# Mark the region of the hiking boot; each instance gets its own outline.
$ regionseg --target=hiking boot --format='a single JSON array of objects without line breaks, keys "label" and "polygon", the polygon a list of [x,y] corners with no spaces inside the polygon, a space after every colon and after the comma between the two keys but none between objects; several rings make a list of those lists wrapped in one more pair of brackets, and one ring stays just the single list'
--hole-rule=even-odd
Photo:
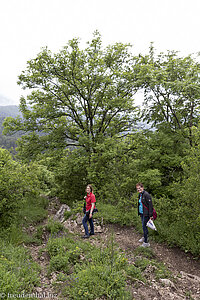
[{"label": "hiking boot", "polygon": [[147,243],[143,242],[143,244],[141,246],[145,248],[148,247],[150,247],[150,243]]},{"label": "hiking boot", "polygon": [[95,233],[89,233],[90,237],[92,235],[95,235]]},{"label": "hiking boot", "polygon": [[144,242],[144,237],[143,237],[138,241],[140,242]]},{"label": "hiking boot", "polygon": [[85,235],[83,236],[81,237],[83,238],[89,238],[89,235]]}]

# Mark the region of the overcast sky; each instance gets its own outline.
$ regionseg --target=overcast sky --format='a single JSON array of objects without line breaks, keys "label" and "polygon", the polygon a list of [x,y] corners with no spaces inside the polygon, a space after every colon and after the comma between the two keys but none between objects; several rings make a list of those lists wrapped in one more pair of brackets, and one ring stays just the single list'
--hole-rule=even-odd
[{"label": "overcast sky", "polygon": [[200,52],[200,19],[199,15],[200,11],[200,0],[0,0],[0,94],[0,105],[19,104],[19,99],[23,92],[17,84],[17,78],[25,68],[27,60],[35,57],[40,51],[42,47],[47,46],[51,51],[55,52],[62,48],[69,40],[75,37],[80,37],[83,45],[92,38],[92,34],[96,29],[101,33],[104,45],[112,44],[116,42],[131,43],[135,54],[142,53],[147,53],[150,42],[154,42],[154,46],[158,51],[175,50],[180,51],[181,55],[186,55],[192,53]]}]

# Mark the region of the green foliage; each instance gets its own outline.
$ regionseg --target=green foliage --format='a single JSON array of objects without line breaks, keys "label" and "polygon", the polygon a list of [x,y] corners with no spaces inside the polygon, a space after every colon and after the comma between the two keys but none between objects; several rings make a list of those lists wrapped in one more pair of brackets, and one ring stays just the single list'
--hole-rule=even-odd
[{"label": "green foliage", "polygon": [[71,217],[73,213],[71,212],[73,211],[65,211],[64,214],[64,216],[66,220]]},{"label": "green foliage", "polygon": [[[154,259],[152,258],[156,256],[155,255],[152,251],[151,249],[145,249],[141,247],[139,247],[134,251],[136,256],[135,257],[134,267],[130,267],[132,270],[133,268],[133,275],[134,273],[134,272],[139,275],[141,275],[143,272],[144,280],[148,279],[148,271],[146,274],[145,270],[150,267],[151,269],[152,275],[154,275],[157,281],[158,280],[161,278],[172,278],[172,274],[170,270],[165,266],[165,264]],[[137,271],[139,270],[141,273],[141,274]]]},{"label": "green foliage", "polygon": [[77,150],[71,151],[64,151],[63,156],[56,166],[55,182],[57,185],[57,194],[60,200],[65,203],[69,205],[70,207],[73,206],[73,202],[80,200],[82,200],[85,195],[85,190],[87,183],[88,185],[87,178],[87,171],[88,159],[83,150]]},{"label": "green foliage", "polygon": [[133,280],[133,282],[137,280],[139,280],[143,282],[145,282],[145,278],[143,277],[142,272],[137,266],[133,265],[129,265],[128,269],[127,270],[127,276],[129,280],[130,278],[132,282]]},{"label": "green foliage", "polygon": [[76,277],[73,276],[69,282],[69,286],[65,288],[64,295],[68,297],[68,299],[95,299],[98,297],[106,297],[112,299],[127,299],[125,300],[132,299],[130,295],[125,289],[125,279],[123,270],[116,272],[111,270],[109,266],[101,265],[103,266],[89,265],[84,269],[80,269],[75,275]]},{"label": "green foliage", "polygon": [[[51,271],[55,270],[63,272],[57,277],[58,281],[61,277],[64,285],[59,287],[62,291],[63,295],[70,299],[95,299],[98,297],[104,296],[113,299],[131,299],[129,294],[126,290],[126,274],[125,270],[127,265],[127,260],[124,255],[116,250],[112,238],[106,247],[97,248],[89,243],[76,240],[76,242],[71,238],[65,237],[60,238],[50,239],[47,246],[47,250],[51,258],[50,263]],[[66,278],[63,273],[68,274],[70,269],[72,273]]]},{"label": "green foliage", "polygon": [[46,226],[46,230],[52,234],[53,235],[61,231],[63,231],[64,227],[63,224],[59,223],[61,222],[55,221],[51,218],[48,220],[48,222]]},{"label": "green foliage", "polygon": [[69,264],[69,258],[67,254],[65,255],[58,254],[60,255],[53,256],[50,262],[50,263],[49,267],[51,272],[54,271],[62,271],[66,273],[67,274],[68,274],[70,265]]},{"label": "green foliage", "polygon": [[4,150],[5,149],[0,149],[0,205],[0,211],[1,217],[0,221],[1,227],[4,227],[10,225],[16,217],[17,212],[22,206],[24,202],[23,195],[26,189],[29,189],[28,181],[27,181],[24,173],[26,172],[25,168],[18,163],[12,160],[11,156],[8,151]]},{"label": "green foliage", "polygon": [[145,282],[149,279],[147,270],[151,270],[151,275],[158,280],[160,278],[171,278],[171,274],[164,264],[160,263],[153,259],[155,256],[151,249],[145,249],[140,247],[135,250],[135,257],[133,265],[129,263],[124,253],[118,249],[114,242],[113,234],[112,236],[97,247],[87,241],[83,241],[72,235],[67,235],[62,237],[50,238],[47,245],[47,251],[50,256],[50,272],[57,272],[57,279],[53,284],[62,294],[62,295],[68,299],[95,299],[103,297],[110,299],[132,299],[127,287],[127,280],[133,282],[141,281]]},{"label": "green foliage", "polygon": [[56,235],[55,234],[55,238],[50,238],[47,244],[47,249],[48,253],[50,256],[51,257],[55,256],[59,254],[64,254],[65,252],[71,250],[69,249],[74,249],[75,245],[75,242],[71,238],[64,236],[63,237],[63,238],[56,237]]},{"label": "green foliage", "polygon": [[[194,138],[195,145],[185,152],[186,154],[179,166],[182,168],[182,175],[180,179],[173,182],[169,189],[172,196],[169,198],[165,197],[158,199],[160,200],[156,202],[160,212],[160,220],[158,220],[159,226],[159,234],[162,239],[167,241],[170,245],[177,245],[187,252],[190,251],[195,255],[199,256],[200,250],[199,234],[200,230],[200,218],[199,183],[199,161],[200,155],[199,140],[199,128],[193,128],[192,134]],[[188,240],[188,234],[190,237]],[[194,216],[194,211],[195,213],[195,219]]]},{"label": "green foliage", "polygon": [[105,223],[109,223],[125,225],[131,225],[135,224],[137,219],[138,219],[137,214],[137,209],[131,209],[125,210],[127,209],[117,206],[113,206],[113,205],[100,202],[98,205],[98,209],[100,213],[99,213],[94,217],[97,219],[101,220],[102,217],[104,222]]},{"label": "green foliage", "polygon": [[38,265],[33,261],[30,255],[27,250],[20,246],[16,247],[11,244],[7,244],[1,240],[0,259],[0,279],[1,293],[8,295],[8,293],[16,294],[29,293],[34,290],[34,286],[39,285],[40,283],[39,274],[40,270]]},{"label": "green foliage", "polygon": [[[181,162],[186,153],[186,150],[189,149],[189,144],[181,135],[177,134],[172,134],[168,129],[163,129],[157,131],[145,133],[146,132],[141,133],[139,136],[138,148],[136,152],[136,163],[137,181],[142,181],[146,189],[152,194],[160,196],[164,194],[172,196],[169,187],[175,180],[179,179],[182,175],[182,171]],[[180,144],[182,145],[180,148]]]},{"label": "green foliage", "polygon": [[135,256],[139,256],[139,255],[143,257],[148,258],[150,259],[155,257],[155,255],[152,249],[150,248],[139,247],[135,249],[134,252]]},{"label": "green foliage", "polygon": [[115,205],[125,198],[129,198],[131,197],[136,176],[135,167],[135,163],[132,158],[134,154],[133,150],[136,146],[133,136],[130,135],[126,137],[107,138],[106,141],[97,144],[95,148],[95,153],[92,154],[90,165],[88,169],[88,173],[89,181],[95,184],[98,199],[104,202],[111,203]]},{"label": "green foliage", "polygon": [[27,62],[27,68],[19,77],[19,83],[24,89],[28,89],[33,92],[25,98],[21,97],[20,110],[23,114],[23,118],[5,120],[4,125],[5,126],[4,133],[6,134],[11,132],[23,130],[27,133],[20,141],[19,149],[25,158],[34,159],[37,154],[46,150],[63,149],[68,145],[74,147],[78,145],[83,147],[89,155],[93,153],[96,143],[103,140],[107,137],[112,137],[130,130],[135,121],[134,113],[136,109],[133,104],[133,96],[139,87],[132,85],[133,80],[131,76],[130,64],[134,60],[129,50],[130,46],[119,43],[107,47],[103,50],[101,37],[99,33],[95,32],[92,41],[88,43],[88,47],[81,51],[78,39],[73,39],[58,53],[53,54],[46,47],[38,54],[36,58]]},{"label": "green foliage", "polygon": [[48,215],[46,210],[48,203],[48,199],[46,195],[50,194],[50,188],[52,185],[54,179],[51,172],[47,171],[46,167],[32,163],[28,165],[25,165],[13,160],[9,152],[3,149],[0,149],[0,167],[1,171],[0,178],[0,214],[1,212],[0,221],[1,227],[0,236],[7,241],[17,245],[24,243],[29,243],[33,242],[39,244],[41,243],[41,230],[38,229],[36,233],[31,236],[29,236],[23,228],[31,224],[35,224],[45,218]]},{"label": "green foliage", "polygon": [[19,224],[25,225],[26,226],[32,224],[36,224],[48,216],[46,215],[48,214],[46,209],[48,205],[49,201],[48,198],[47,198],[43,196],[38,196],[30,195],[26,197],[23,207],[21,207],[18,213],[17,220],[15,221]]},{"label": "green foliage", "polygon": [[193,141],[191,130],[192,126],[197,124],[199,117],[199,97],[200,93],[199,82],[199,75],[200,65],[197,57],[193,55],[189,55],[183,58],[178,56],[177,52],[173,51],[168,51],[166,54],[162,53],[156,55],[153,47],[151,45],[149,55],[139,57],[138,64],[133,66],[133,77],[144,90],[144,95],[145,99],[144,103],[146,106],[143,112],[144,119],[154,124],[157,128],[164,127],[170,129],[174,134],[178,133],[189,140],[191,145]]},{"label": "green foliage", "polygon": [[0,147],[3,148],[10,150],[12,153],[16,154],[16,153],[15,149],[17,145],[16,142],[18,138],[22,136],[22,134],[21,132],[17,132],[11,135],[4,136],[2,135],[3,129],[3,123],[6,117],[14,117],[12,118],[18,117],[16,116],[20,114],[18,107],[13,105],[8,105],[10,106],[0,106]]},{"label": "green foliage", "polygon": [[[24,118],[8,118],[4,121],[5,133],[26,131],[26,135],[18,141],[18,156],[23,160],[23,164],[13,160],[9,153],[1,148],[0,155],[0,226],[10,227],[10,238],[18,244],[23,239],[22,234],[17,231],[18,219],[21,218],[23,224],[40,221],[45,215],[45,205],[49,201],[40,195],[57,195],[61,201],[74,208],[67,216],[82,211],[83,200],[86,184],[93,183],[99,214],[95,216],[107,222],[132,225],[141,231],[141,222],[137,215],[137,196],[135,192],[135,184],[140,180],[153,198],[153,203],[158,213],[156,224],[159,233],[149,232],[157,240],[166,241],[198,256],[200,251],[199,236],[200,229],[199,170],[200,153],[199,106],[200,93],[199,84],[199,64],[196,57],[190,55],[182,58],[174,51],[156,55],[152,46],[149,55],[134,57],[129,53],[129,46],[119,43],[103,49],[100,35],[96,32],[93,39],[84,50],[79,49],[79,40],[74,39],[62,50],[53,55],[46,47],[36,57],[27,63],[27,69],[20,75],[19,82],[23,88],[33,90],[26,98],[21,98],[20,109]],[[138,117],[140,122],[144,120],[153,126],[153,130],[134,128],[136,119],[133,98],[134,94],[139,88],[144,90],[144,109]],[[49,231],[56,236],[62,229],[54,223],[48,223]],[[57,265],[52,262],[52,269]]]}]

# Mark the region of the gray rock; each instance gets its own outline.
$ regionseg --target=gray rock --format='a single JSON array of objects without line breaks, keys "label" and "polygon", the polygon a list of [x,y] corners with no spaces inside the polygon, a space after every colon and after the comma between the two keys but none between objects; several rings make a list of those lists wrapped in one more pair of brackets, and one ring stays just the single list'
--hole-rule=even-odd
[{"label": "gray rock", "polygon": [[168,279],[160,279],[160,282],[164,284],[166,286],[173,287],[175,290],[175,286],[173,282]]},{"label": "gray rock", "polygon": [[68,205],[64,204],[63,204],[57,212],[55,216],[54,217],[54,221],[60,221],[62,223],[64,220],[64,212],[67,211],[71,211],[70,207]]}]

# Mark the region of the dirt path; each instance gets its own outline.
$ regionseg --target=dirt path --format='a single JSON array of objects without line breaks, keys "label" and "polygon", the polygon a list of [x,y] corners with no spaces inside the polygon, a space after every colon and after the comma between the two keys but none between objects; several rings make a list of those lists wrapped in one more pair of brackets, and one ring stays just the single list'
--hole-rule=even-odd
[{"label": "dirt path", "polygon": [[[156,261],[164,263],[166,267],[172,274],[172,278],[156,280],[154,274],[154,267],[150,267],[145,270],[148,279],[146,283],[136,280],[134,283],[128,282],[132,289],[133,299],[138,300],[158,300],[162,299],[169,300],[173,299],[178,300],[188,299],[191,300],[200,300],[200,260],[194,260],[192,256],[184,253],[184,252],[177,248],[170,248],[163,244],[159,244],[153,241],[150,241],[151,247],[155,256]],[[105,240],[108,239],[110,234],[114,232],[114,238],[116,242],[122,250],[131,264],[135,264],[135,255],[134,251],[141,245],[138,241],[141,237],[133,227],[129,227],[116,225],[104,225],[101,233],[97,233],[88,240],[93,244],[98,245]],[[37,292],[43,295],[42,299],[63,299],[58,297],[57,297],[52,284],[55,279],[53,274],[50,278],[47,275],[48,271],[49,259],[47,255],[43,250],[45,249],[48,238],[48,234],[44,231],[43,242],[42,246],[29,246],[30,251],[34,260],[41,266],[41,272],[40,276],[41,282],[41,286],[36,288]],[[80,222],[74,226],[75,220],[66,222],[69,229],[75,233],[83,234]],[[59,207],[58,202],[55,209],[55,203],[52,202],[48,210],[49,216],[54,216]],[[41,225],[45,225],[47,223],[46,219]]]},{"label": "dirt path", "polygon": [[[163,262],[166,266],[172,273],[173,280],[163,280],[156,282],[153,278],[151,281],[151,274],[149,274],[149,281],[148,285],[139,284],[133,287],[134,291],[133,293],[135,299],[166,299],[164,300],[173,299],[193,299],[197,300],[200,299],[200,262],[193,259],[192,255],[186,254],[178,248],[168,248],[165,244],[160,244],[150,241],[151,247],[156,256],[155,255],[156,260]],[[109,231],[113,231],[115,234],[115,239],[118,244],[122,250],[124,250],[128,257],[129,261],[134,262],[135,257],[134,256],[133,251],[140,246],[139,239],[142,237],[135,230],[133,227],[120,226],[116,225],[108,225]],[[151,273],[152,269],[148,271]]]},{"label": "dirt path", "polygon": [[29,250],[34,261],[37,262],[41,269],[40,276],[40,280],[41,284],[40,286],[35,288],[36,299],[37,298],[41,298],[47,300],[56,300],[60,298],[58,296],[54,289],[52,284],[56,277],[52,276],[48,276],[49,258],[45,250],[49,238],[49,234],[45,229],[45,227],[48,222],[49,217],[53,217],[56,213],[60,205],[60,204],[57,198],[56,198],[49,204],[48,211],[48,218],[44,220],[39,225],[43,227],[42,245],[37,246],[32,244],[27,247]]}]

